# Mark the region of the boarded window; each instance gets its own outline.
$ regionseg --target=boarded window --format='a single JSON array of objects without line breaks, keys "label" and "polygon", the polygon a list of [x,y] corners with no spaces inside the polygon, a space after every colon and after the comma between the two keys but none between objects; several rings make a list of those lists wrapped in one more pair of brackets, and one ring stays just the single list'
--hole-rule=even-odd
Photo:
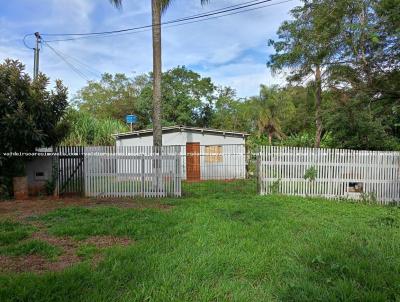
[{"label": "boarded window", "polygon": [[223,157],[222,155],[223,151],[222,146],[217,145],[213,145],[211,146],[205,146],[206,162],[207,163],[218,163],[223,162]]}]

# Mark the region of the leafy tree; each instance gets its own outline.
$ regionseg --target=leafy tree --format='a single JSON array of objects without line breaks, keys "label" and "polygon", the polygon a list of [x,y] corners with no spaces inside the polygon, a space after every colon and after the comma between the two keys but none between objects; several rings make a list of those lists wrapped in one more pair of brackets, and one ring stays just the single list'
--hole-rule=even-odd
[{"label": "leafy tree", "polygon": [[[288,81],[302,84],[314,75],[314,80],[308,86],[314,86],[315,96],[316,134],[315,146],[319,146],[323,130],[329,132],[337,147],[370,148],[393,148],[393,144],[381,144],[379,137],[392,142],[390,135],[400,136],[398,128],[400,117],[400,53],[399,16],[400,2],[391,0],[342,0],[338,1],[320,0],[303,0],[303,5],[292,10],[293,20],[284,22],[278,32],[279,40],[269,42],[274,46],[276,53],[269,59],[269,65],[275,71],[290,71]],[[338,125],[339,121],[352,122],[350,128],[345,124]],[[354,116],[350,120],[348,109]],[[322,122],[325,118],[325,127],[322,127]]]},{"label": "leafy tree", "polygon": [[[134,127],[138,129],[144,128],[152,126],[151,111],[151,102],[153,94],[152,81],[152,73],[137,76],[133,80],[122,74],[104,74],[101,80],[97,82],[93,81],[79,91],[77,95],[74,99],[74,103],[78,110],[84,112],[89,113],[98,119],[113,119],[122,121],[125,115],[129,113],[135,114],[138,118],[138,122]],[[213,112],[213,106],[215,98],[215,87],[210,78],[205,78],[183,66],[179,66],[163,73],[163,82],[162,93],[164,108],[162,118],[163,125],[172,125],[179,124],[197,126],[210,126]]]},{"label": "leafy tree", "polygon": [[[161,117],[162,91],[161,85],[162,75],[162,66],[161,43],[161,16],[162,12],[166,10],[172,1],[170,0],[151,0],[152,6],[152,27],[153,49],[153,116],[152,120],[153,124],[153,145],[157,147],[162,146],[162,132],[161,123],[162,115]],[[111,0],[109,1],[119,8],[122,4],[122,0]],[[201,3],[204,4],[208,2],[208,0],[201,0]]]},{"label": "leafy tree", "polygon": [[[183,66],[179,66],[164,73],[162,77],[162,96],[164,109],[161,122],[165,125],[174,125],[179,124],[193,126],[208,126],[211,122],[213,111],[213,105],[215,97],[215,87],[210,78],[204,78]],[[150,73],[143,82],[147,81],[138,98],[138,104],[145,107],[151,100],[153,92],[151,83],[152,81],[152,73]]]},{"label": "leafy tree", "polygon": [[278,41],[269,40],[269,45],[273,46],[275,50],[275,54],[271,55],[267,65],[277,72],[288,69],[290,74],[287,79],[291,82],[299,83],[303,83],[308,80],[311,76],[314,76],[315,97],[315,115],[316,131],[315,146],[319,148],[323,128],[321,106],[322,98],[323,66],[328,65],[334,59],[335,51],[340,41],[336,39],[340,31],[340,27],[331,12],[335,9],[335,1],[328,1],[322,0],[318,1],[308,0],[303,0],[304,4],[293,9],[291,13],[294,19],[283,23],[278,30]]},{"label": "leafy tree", "polygon": [[1,131],[0,140],[0,199],[3,195],[10,196],[12,186],[11,177],[24,174],[24,158],[7,157],[2,155],[3,153],[14,152],[32,152],[38,147],[43,147],[56,145],[64,135],[65,129],[59,126],[59,122],[65,112],[67,105],[67,89],[62,85],[61,81],[56,81],[55,89],[51,91],[46,90],[50,80],[45,75],[41,74],[33,82],[25,71],[25,67],[20,61],[7,59],[0,66],[0,127]]},{"label": "leafy tree", "polygon": [[162,79],[162,97],[164,106],[163,113],[163,120],[178,124],[193,126],[202,124],[206,121],[210,119],[210,111],[214,98],[214,92],[215,88],[210,78],[203,78],[198,74],[183,67],[178,66],[164,73]]},{"label": "leafy tree", "polygon": [[304,132],[307,132],[307,136],[308,135],[314,132],[312,140],[313,142],[312,147],[315,142],[315,105],[313,87],[293,86],[288,86],[279,90],[279,92],[286,101],[291,104],[293,112],[288,116],[282,120],[282,131],[288,135],[297,134]]},{"label": "leafy tree", "polygon": [[246,116],[249,112],[245,108],[249,107],[246,101],[242,101],[238,100],[236,95],[236,91],[229,87],[218,87],[218,95],[216,99],[215,104],[214,112],[212,120],[212,127],[222,129],[236,131],[248,131],[250,127],[249,128],[248,121]]},{"label": "leafy tree", "polygon": [[342,99],[346,99],[350,101],[362,102],[368,105],[369,114],[375,119],[381,119],[387,133],[396,134],[396,129],[399,119],[397,107],[399,106],[400,94],[400,36],[399,32],[400,24],[399,14],[400,6],[400,1],[383,0],[379,1],[373,0],[342,1],[342,6],[346,8],[337,12],[336,17],[342,25],[342,30],[338,36],[342,43],[336,54],[339,63],[332,64],[327,68],[330,75],[330,88],[340,94]]},{"label": "leafy tree", "polygon": [[140,98],[141,91],[148,83],[148,78],[145,76],[140,76],[133,79],[129,78],[124,74],[118,73],[114,75],[104,73],[100,81],[90,81],[87,85],[78,91],[77,95],[74,99],[74,105],[81,111],[89,113],[99,119],[113,119],[123,121],[126,114],[135,114],[138,118],[138,123],[134,126],[137,128],[142,128],[149,124],[149,112],[151,109],[149,104],[144,104]]},{"label": "leafy tree", "polygon": [[380,150],[384,149],[388,150],[397,148],[396,142],[389,136],[382,122],[382,119],[374,117],[370,109],[361,102],[356,100],[352,100],[348,101],[343,101],[338,104],[338,106],[326,113],[327,128],[330,132],[332,140],[330,147],[369,150]]},{"label": "leafy tree", "polygon": [[0,148],[1,152],[29,152],[34,150],[38,147],[51,146],[57,144],[64,133],[60,133],[59,129],[57,125],[64,114],[68,104],[67,99],[67,89],[63,86],[61,81],[56,81],[55,90],[51,91],[46,90],[50,80],[44,74],[40,74],[36,80],[32,81],[27,73],[25,73],[25,67],[20,61],[7,59],[0,66],[0,127],[1,131],[0,142]]}]

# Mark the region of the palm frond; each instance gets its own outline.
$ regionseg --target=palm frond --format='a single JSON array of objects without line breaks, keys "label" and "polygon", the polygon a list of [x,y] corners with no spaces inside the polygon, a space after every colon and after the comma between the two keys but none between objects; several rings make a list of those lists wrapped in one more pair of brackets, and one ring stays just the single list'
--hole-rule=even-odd
[{"label": "palm frond", "polygon": [[110,3],[117,8],[122,8],[122,0],[109,0]]}]

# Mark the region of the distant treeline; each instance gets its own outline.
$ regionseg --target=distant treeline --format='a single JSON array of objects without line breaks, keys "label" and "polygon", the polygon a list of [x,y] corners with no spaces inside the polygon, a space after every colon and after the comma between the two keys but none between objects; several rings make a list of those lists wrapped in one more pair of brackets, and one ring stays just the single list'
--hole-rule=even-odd
[{"label": "distant treeline", "polygon": [[[284,87],[267,87],[262,85],[257,96],[241,99],[237,97],[234,88],[216,86],[211,78],[203,77],[181,65],[165,72],[162,79],[162,113],[164,126],[175,124],[245,131],[251,134],[249,142],[253,144],[264,143],[297,146],[314,146],[361,149],[399,149],[400,103],[400,13],[400,1],[382,0],[304,1],[302,5],[293,9],[290,21],[284,21],[277,33],[278,38],[268,43],[275,51],[268,59],[268,66],[275,72],[284,72],[288,74],[287,83]],[[82,114],[87,114],[99,120],[110,119],[121,122],[114,130],[124,127],[122,122],[125,114],[134,114],[139,117],[135,129],[151,127],[152,74],[146,74],[131,78],[123,74],[103,74],[101,81],[89,82],[87,86],[81,89],[74,99],[74,108]],[[69,137],[66,141],[75,142],[75,137]]]}]

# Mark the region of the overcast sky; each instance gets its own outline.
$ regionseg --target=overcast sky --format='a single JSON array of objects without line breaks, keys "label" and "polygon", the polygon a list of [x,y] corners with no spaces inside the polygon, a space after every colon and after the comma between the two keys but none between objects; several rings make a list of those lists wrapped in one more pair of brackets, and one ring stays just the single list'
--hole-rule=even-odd
[{"label": "overcast sky", "polygon": [[[267,47],[267,39],[274,38],[279,25],[289,17],[289,10],[300,4],[299,0],[278,4],[282,0],[271,0],[273,6],[250,12],[178,27],[163,28],[163,66],[164,70],[183,64],[204,76],[210,76],[216,85],[228,85],[237,90],[238,96],[243,97],[257,95],[260,83],[269,85],[283,82],[281,77],[272,75],[266,66],[268,56],[273,50]],[[123,10],[118,10],[112,7],[107,0],[16,0],[3,2],[0,14],[0,59],[12,58],[21,60],[26,66],[28,72],[32,74],[33,62],[33,51],[23,46],[22,39],[25,34],[34,32],[51,33],[106,31],[151,24],[150,0],[123,0]],[[122,72],[132,76],[151,71],[152,66],[151,31],[112,37],[59,42],[50,44],[57,50],[70,56],[68,60],[92,80],[98,79],[103,72],[115,73]],[[45,45],[41,52],[40,70],[50,76],[52,80],[61,78],[70,90],[70,98],[80,88],[85,85],[86,80],[77,74]],[[163,21],[184,17],[245,2],[245,0],[216,0],[203,7],[195,0],[175,0],[163,17]],[[29,38],[26,43],[33,46],[34,38]]]}]

